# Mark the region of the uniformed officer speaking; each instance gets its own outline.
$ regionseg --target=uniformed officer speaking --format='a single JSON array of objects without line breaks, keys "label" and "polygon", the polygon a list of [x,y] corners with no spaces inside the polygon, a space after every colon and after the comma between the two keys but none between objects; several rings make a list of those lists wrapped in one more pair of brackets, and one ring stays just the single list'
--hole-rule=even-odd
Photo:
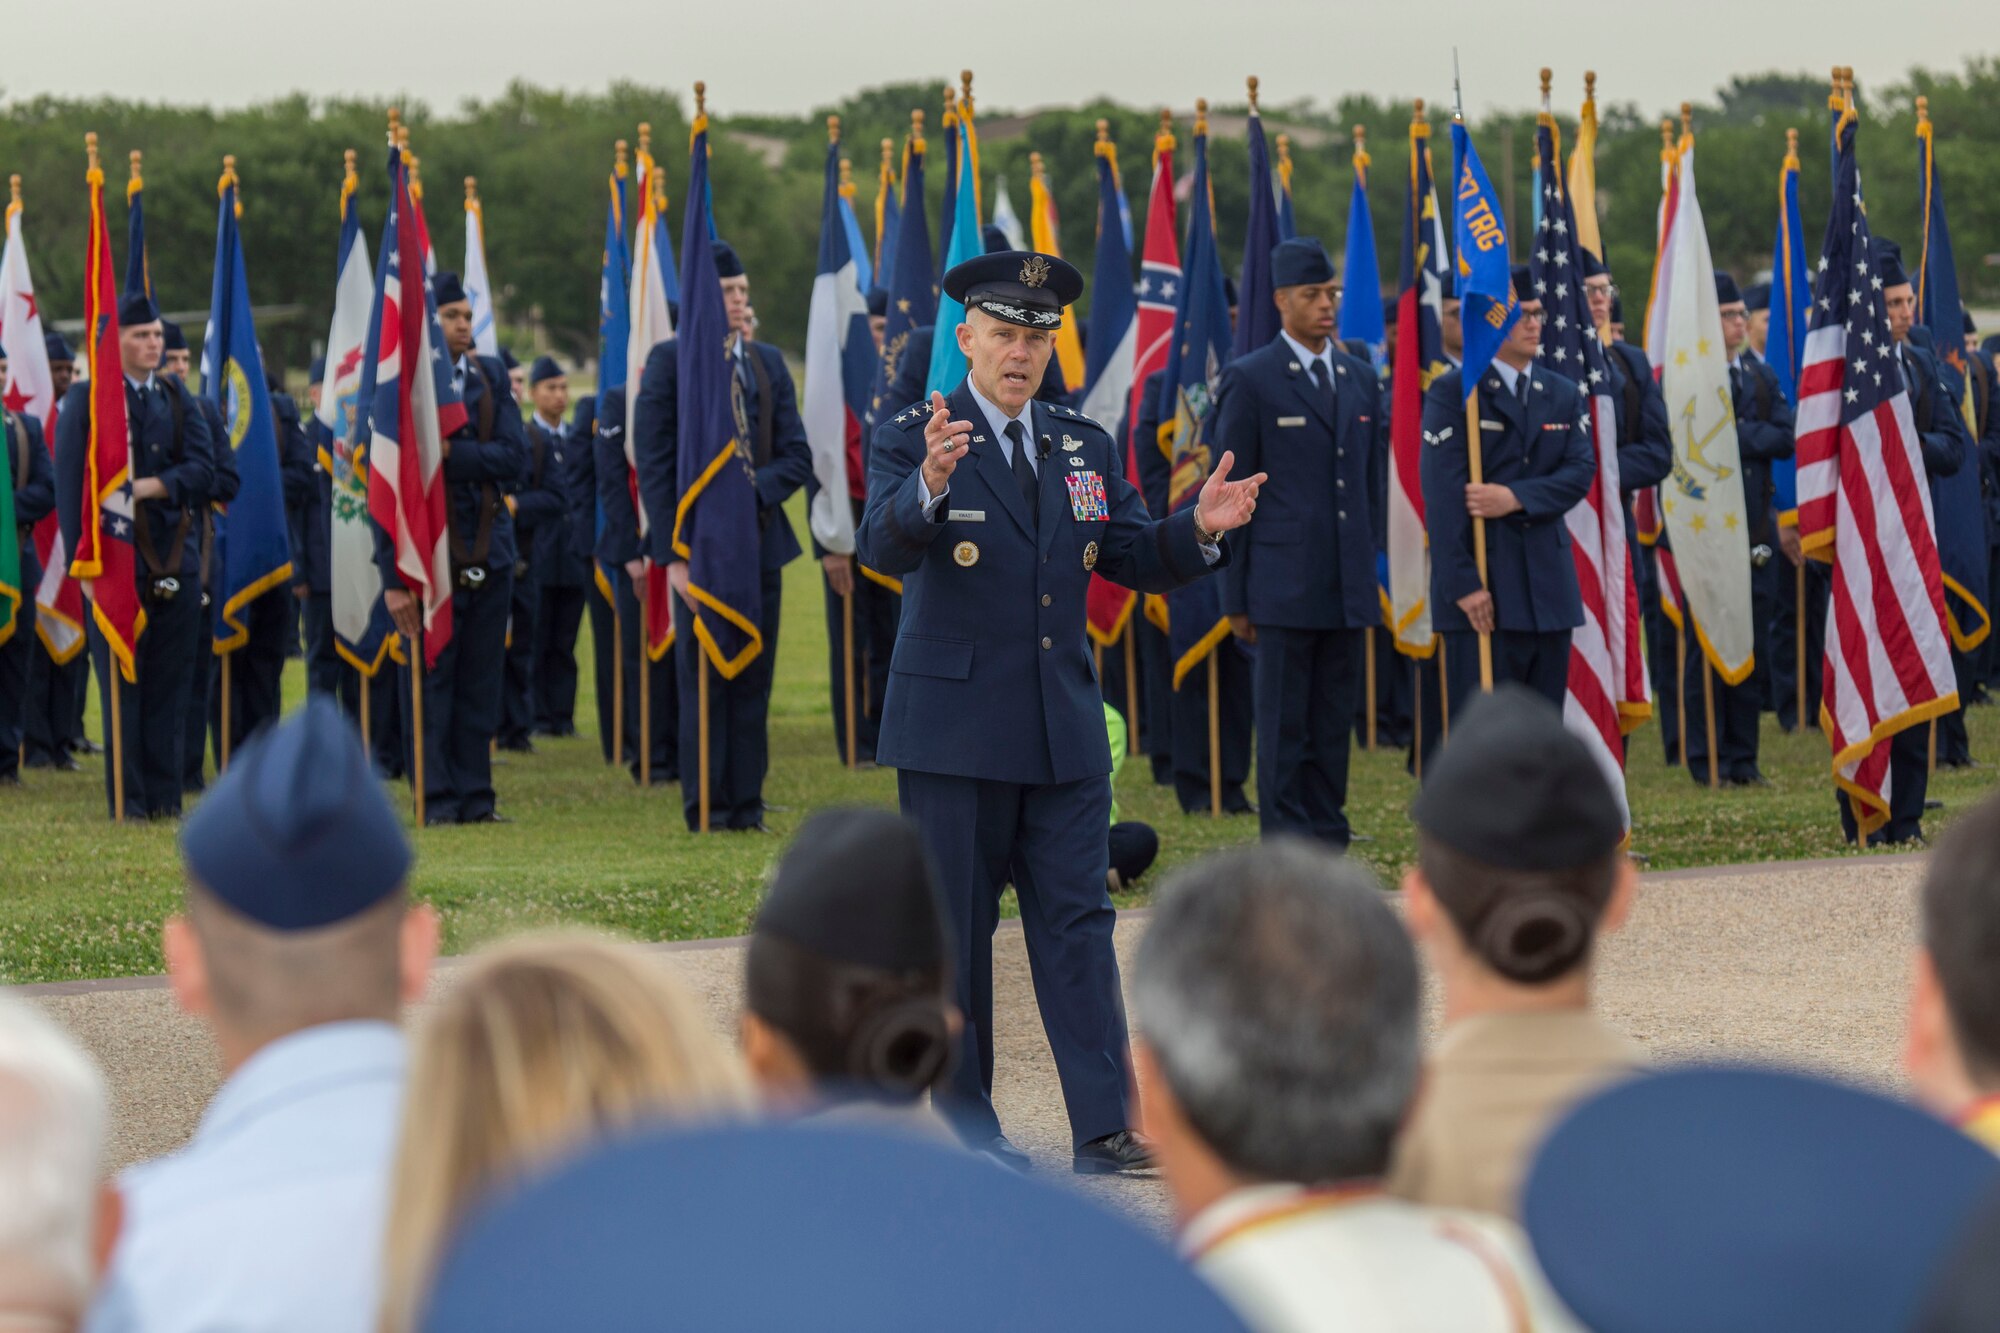
[{"label": "uniformed officer speaking", "polygon": [[1374,556],[1381,525],[1385,431],[1371,366],[1346,354],[1334,344],[1334,265],[1317,239],[1300,237],[1280,243],[1271,254],[1274,299],[1283,319],[1279,338],[1231,363],[1219,386],[1214,443],[1232,450],[1246,469],[1261,469],[1278,479],[1272,503],[1251,521],[1223,581],[1222,606],[1238,639],[1255,646],[1254,695],[1261,828],[1266,835],[1288,832],[1309,835],[1344,850],[1350,831],[1345,812],[1352,720],[1361,699],[1367,630],[1381,620]]},{"label": "uniformed officer speaking", "polygon": [[[1566,688],[1571,632],[1583,622],[1580,595],[1564,518],[1587,492],[1596,471],[1579,392],[1573,381],[1535,365],[1544,313],[1525,264],[1511,272],[1521,316],[1477,385],[1484,481],[1470,481],[1465,390],[1457,368],[1435,379],[1426,396],[1423,417],[1422,483],[1431,552],[1434,625],[1443,637],[1448,716],[1456,716],[1479,686],[1478,633],[1491,633],[1494,681],[1518,680],[1560,707]],[[1475,561],[1473,519],[1485,519],[1487,570],[1483,581]],[[1426,752],[1441,739],[1425,730]]]},{"label": "uniformed officer speaking", "polygon": [[964,383],[886,421],[874,439],[867,509],[856,539],[868,567],[904,579],[904,605],[881,722],[878,760],[897,769],[901,807],[925,832],[953,918],[958,1001],[967,1019],[963,1056],[940,1105],[966,1141],[1015,1166],[1026,1160],[1002,1135],[990,1096],[993,1061],[991,947],[1003,884],[1015,884],[1044,1023],[1067,1102],[1078,1173],[1118,1172],[1151,1165],[1145,1145],[1130,1129],[1128,1041],[1112,939],[1115,913],[1106,890],[1111,764],[1086,624],[1085,597],[1091,571],[1143,592],[1163,592],[1202,576],[1224,559],[1220,536],[1249,520],[1263,475],[1232,482],[1226,452],[1193,507],[1149,523],[1139,493],[1125,481],[1110,434],[1070,408],[1036,401],[1064,307],[1082,292],[1082,276],[1058,257],[1005,251],[973,259],[947,272],[943,286],[968,312],[953,332],[971,367]]}]

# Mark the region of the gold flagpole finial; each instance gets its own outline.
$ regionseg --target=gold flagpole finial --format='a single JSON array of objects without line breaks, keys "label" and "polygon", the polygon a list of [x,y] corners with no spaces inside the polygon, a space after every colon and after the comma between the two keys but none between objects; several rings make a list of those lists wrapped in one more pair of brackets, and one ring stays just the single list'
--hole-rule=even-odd
[{"label": "gold flagpole finial", "polygon": [[465,201],[468,208],[477,208],[479,203],[476,177],[467,175],[464,179]]},{"label": "gold flagpole finial", "polygon": [[1550,99],[1552,86],[1552,69],[1548,67],[1542,67],[1539,72],[1541,96],[1545,103]]},{"label": "gold flagpole finial", "polygon": [[1197,99],[1195,123],[1193,133],[1199,137],[1206,136],[1208,132],[1208,125],[1207,121],[1208,105],[1206,98]]},{"label": "gold flagpole finial", "polygon": [[1248,102],[1251,114],[1259,114],[1259,91],[1260,81],[1257,76],[1251,75],[1247,79]]},{"label": "gold flagpole finial", "polygon": [[134,149],[129,152],[129,164],[131,181],[138,182],[142,180],[142,151]]},{"label": "gold flagpole finial", "polygon": [[650,148],[652,133],[650,122],[639,122],[638,127],[638,151],[641,156],[650,156]]},{"label": "gold flagpole finial", "polygon": [[1916,108],[1919,125],[1927,125],[1930,120],[1928,108],[1928,96],[1919,95],[1916,99]]},{"label": "gold flagpole finial", "polygon": [[358,154],[355,149],[346,149],[343,153],[343,177],[353,177],[358,174],[357,167]]},{"label": "gold flagpole finial", "polygon": [[693,86],[696,108],[696,117],[700,118],[706,115],[705,99],[706,95],[706,86],[704,81],[696,81]]},{"label": "gold flagpole finial", "polygon": [[1584,77],[1585,81],[1585,101],[1594,101],[1595,93],[1595,85],[1597,77],[1595,70],[1587,70]]},{"label": "gold flagpole finial", "polygon": [[1043,156],[1039,151],[1032,151],[1030,155],[1031,179],[1038,180],[1045,180],[1045,168]]},{"label": "gold flagpole finial", "polygon": [[856,187],[852,179],[852,166],[851,159],[843,156],[839,161],[839,190],[842,196],[851,200],[856,194]]},{"label": "gold flagpole finial", "polygon": [[1692,112],[1693,108],[1691,102],[1683,102],[1680,109],[1683,135],[1692,135]]},{"label": "gold flagpole finial", "polygon": [[1675,145],[1674,126],[1672,120],[1668,118],[1662,118],[1660,125],[1663,158],[1669,157],[1673,154]]},{"label": "gold flagpole finial", "polygon": [[911,116],[910,143],[910,152],[922,154],[926,151],[925,134],[926,113],[921,109],[912,109]]},{"label": "gold flagpole finial", "polygon": [[1415,98],[1412,105],[1413,121],[1417,124],[1426,124],[1426,101],[1422,98]]},{"label": "gold flagpole finial", "polygon": [[1787,140],[1787,157],[1796,157],[1798,149],[1798,141],[1799,131],[1795,128],[1788,128],[1786,132]]},{"label": "gold flagpole finial", "polygon": [[1108,120],[1100,118],[1095,123],[1095,143],[1107,143],[1110,139]]},{"label": "gold flagpole finial", "polygon": [[17,173],[9,175],[10,195],[10,206],[19,207],[22,202],[21,176]]},{"label": "gold flagpole finial", "polygon": [[841,123],[839,115],[830,115],[825,118],[829,144],[836,144],[840,141]]},{"label": "gold flagpole finial", "polygon": [[974,113],[974,102],[972,88],[974,75],[971,69],[961,69],[960,76],[962,89],[959,98],[962,116],[971,117]]},{"label": "gold flagpole finial", "polygon": [[1354,148],[1354,163],[1357,169],[1365,169],[1372,161],[1365,148],[1366,130],[1363,124],[1355,124],[1351,129]]},{"label": "gold flagpole finial", "polygon": [[98,135],[94,132],[87,132],[85,137],[89,171],[95,173],[101,171],[99,158]]},{"label": "gold flagpole finial", "polygon": [[400,113],[398,108],[392,106],[387,109],[387,143],[391,146],[399,146]]},{"label": "gold flagpole finial", "polygon": [[881,165],[884,170],[893,174],[894,166],[894,142],[892,138],[885,137],[880,140],[881,156]]},{"label": "gold flagpole finial", "polygon": [[948,129],[957,124],[956,90],[948,81],[943,90],[943,116],[940,124]]}]

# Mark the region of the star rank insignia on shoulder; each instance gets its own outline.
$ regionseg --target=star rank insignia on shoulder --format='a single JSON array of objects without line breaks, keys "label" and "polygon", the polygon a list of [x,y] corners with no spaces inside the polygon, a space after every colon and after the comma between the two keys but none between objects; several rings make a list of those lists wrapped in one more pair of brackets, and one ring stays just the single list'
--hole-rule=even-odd
[{"label": "star rank insignia on shoulder", "polygon": [[912,405],[896,415],[893,420],[896,424],[904,426],[921,419],[926,415],[927,405],[921,402]]},{"label": "star rank insignia on shoulder", "polygon": [[1054,403],[1046,405],[1052,415],[1079,422],[1109,434],[1101,424],[1092,418],[1066,405]]}]

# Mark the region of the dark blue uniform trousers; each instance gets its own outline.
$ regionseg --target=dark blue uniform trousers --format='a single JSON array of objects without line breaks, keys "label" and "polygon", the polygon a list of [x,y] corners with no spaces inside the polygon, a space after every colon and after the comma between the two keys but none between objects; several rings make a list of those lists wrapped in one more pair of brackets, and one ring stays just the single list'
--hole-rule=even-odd
[{"label": "dark blue uniform trousers", "polygon": [[582,586],[544,586],[540,590],[540,605],[536,620],[534,699],[536,730],[549,735],[573,735],[578,676],[575,648],[587,596],[595,596],[594,590]]},{"label": "dark blue uniform trousers", "polygon": [[[229,675],[232,694],[230,723],[232,752],[239,749],[259,727],[278,718],[282,701],[282,673],[290,644],[296,641],[292,626],[294,596],[286,585],[268,591],[241,609],[238,619],[248,627],[247,641],[230,654]],[[221,661],[217,658],[211,668],[212,683],[207,696],[216,767],[221,768]],[[227,629],[216,615],[216,627]]]},{"label": "dark blue uniform trousers", "polygon": [[[1656,724],[1662,740],[1664,762],[1669,766],[1680,765],[1681,702],[1683,687],[1681,676],[1681,633],[1667,616],[1661,600],[1661,582],[1652,550],[1643,548],[1634,567],[1639,586],[1646,659],[1652,689]],[[1687,645],[1691,658],[1699,655],[1698,644]]]},{"label": "dark blue uniform trousers", "polygon": [[[1690,640],[1681,704],[1687,719],[1687,768],[1692,779],[1701,786],[1708,783],[1707,704],[1704,694],[1704,675],[1713,694],[1718,753],[1717,774],[1723,781],[1748,781],[1758,776],[1760,714],[1770,691],[1768,679],[1755,672],[1738,685],[1729,685],[1709,666],[1697,640]],[[1771,656],[1769,626],[1777,607],[1778,570],[1773,562],[1751,570],[1753,649],[1757,663],[1767,663]]]},{"label": "dark blue uniform trousers", "polygon": [[[135,650],[135,683],[126,684],[111,660],[108,644],[95,622],[94,614],[87,614],[89,646],[100,687],[100,705],[109,741],[111,702],[108,683],[117,675],[125,777],[125,816],[130,819],[180,814],[186,722],[195,649],[206,622],[192,579],[184,580],[182,594],[170,600],[146,602],[147,624]],[[107,811],[114,814],[114,766],[107,752],[105,768]]]},{"label": "dark blue uniform trousers", "polygon": [[[614,609],[611,602],[593,579],[593,584],[586,592],[586,607],[592,635],[594,690],[599,739],[604,763],[611,764],[613,757],[613,744],[616,682],[614,677],[616,654]],[[614,586],[624,575],[606,573]],[[625,751],[628,757],[632,750],[628,744]]]},{"label": "dark blue uniform trousers", "polygon": [[1448,736],[1448,718],[1445,707],[1443,663],[1448,650],[1440,637],[1429,658],[1405,658],[1402,670],[1408,678],[1408,696],[1410,700],[1410,737],[1405,770],[1413,776],[1422,777],[1422,764]]},{"label": "dark blue uniform trousers", "polygon": [[[763,816],[762,786],[768,766],[768,709],[777,651],[782,591],[782,569],[762,570],[760,627],[764,649],[731,681],[708,667],[710,829],[742,830],[757,827]],[[693,635],[688,608],[677,596],[673,608],[676,631],[675,657],[679,692],[679,745],[685,818],[691,831],[699,828],[699,692],[700,648]]]},{"label": "dark blue uniform trousers", "polygon": [[22,726],[27,697],[29,664],[33,655],[40,652],[34,626],[35,610],[31,593],[15,611],[14,631],[5,643],[0,645],[0,778],[17,776],[23,740]]},{"label": "dark blue uniform trousers", "polygon": [[1255,647],[1254,698],[1260,829],[1266,837],[1289,833],[1310,836],[1344,851],[1351,832],[1345,815],[1350,755],[1350,728],[1365,680],[1366,631],[1357,629],[1308,630],[1259,625]]},{"label": "dark blue uniform trousers", "polygon": [[[1798,569],[1779,559],[1776,587],[1777,601],[1770,628],[1771,652],[1771,698],[1768,705],[1777,713],[1781,728],[1789,733],[1798,726],[1797,643]],[[1830,567],[1809,559],[1804,562],[1806,614],[1806,683],[1804,726],[1817,729],[1824,659],[1824,636],[1831,589]]]},{"label": "dark blue uniform trousers", "polygon": [[[1225,809],[1240,809],[1247,798],[1242,791],[1250,771],[1253,731],[1253,668],[1245,651],[1233,637],[1225,638],[1202,663],[1189,670],[1169,696],[1174,785],[1182,810],[1189,813],[1207,813],[1211,806],[1208,688],[1206,672],[1218,670],[1219,740],[1222,775],[1221,784]],[[1167,678],[1171,682],[1171,643]],[[1345,718],[1351,720],[1352,704]]]},{"label": "dark blue uniform trousers", "polygon": [[182,786],[187,793],[198,793],[205,789],[204,765],[210,732],[210,704],[217,668],[213,647],[213,633],[217,622],[213,599],[194,593],[202,605],[199,615],[201,628],[197,634],[191,655],[188,679],[189,694],[183,719],[184,735],[182,750]]},{"label": "dark blue uniform trousers", "polygon": [[[500,725],[502,662],[512,579],[511,567],[490,569],[481,590],[455,589],[452,600],[453,632],[433,666],[423,670],[426,820],[445,823],[474,821],[495,808],[490,747]],[[398,674],[405,736],[414,735],[408,667]]]},{"label": "dark blue uniform trousers", "polygon": [[24,631],[34,645],[27,660],[26,696],[22,724],[28,762],[31,767],[49,766],[57,755],[72,753],[82,732],[80,702],[89,678],[89,655],[79,652],[66,663],[55,663],[34,629],[34,611],[31,606],[23,617]]},{"label": "dark blue uniform trousers", "polygon": [[[1921,835],[1921,818],[1927,791],[1929,771],[1929,726],[1923,723],[1896,733],[1890,740],[1890,819],[1868,838],[1869,845],[1904,842]],[[1848,842],[1855,842],[1858,832],[1848,795],[1843,791],[1836,791],[1843,833]]]},{"label": "dark blue uniform trousers", "polygon": [[[1520,683],[1562,708],[1565,692],[1572,631],[1538,632],[1498,630],[1491,635],[1494,684],[1509,681]],[[1470,630],[1441,633],[1445,653],[1446,725],[1462,716],[1463,711],[1481,691],[1478,635]],[[1431,738],[1426,734],[1427,754]]]},{"label": "dark blue uniform trousers", "polygon": [[966,1021],[959,1060],[938,1107],[968,1144],[988,1143],[1002,1132],[991,1099],[994,1053],[992,1017],[992,943],[1003,886],[1011,881],[1016,889],[1035,991],[1069,1114],[1075,1146],[1128,1128],[1129,1044],[1113,941],[1115,913],[1107,891],[1111,786],[1108,775],[1059,784],[1025,785],[899,769],[900,810],[921,829],[940,875],[956,949],[954,968],[958,1002]]},{"label": "dark blue uniform trousers", "polygon": [[[889,664],[897,632],[900,597],[893,591],[855,569],[853,593],[856,719],[856,759],[867,763],[874,759],[881,712],[889,675]],[[835,745],[840,762],[847,758],[846,703],[845,599],[835,594],[822,576],[829,651],[829,675]]]},{"label": "dark blue uniform trousers", "polygon": [[[650,776],[655,785],[678,781],[681,763],[677,633],[676,647],[642,673],[640,658],[645,621],[643,610],[629,579],[621,576],[616,582],[624,664],[624,759],[635,782],[639,779],[640,693],[642,681],[649,682],[651,735]],[[720,678],[713,677],[710,682],[712,690]]]},{"label": "dark blue uniform trousers", "polygon": [[511,590],[509,627],[506,635],[501,723],[497,737],[503,745],[517,745],[528,740],[534,727],[537,708],[534,689],[541,590],[530,565],[528,573],[516,572]]},{"label": "dark blue uniform trousers", "polygon": [[301,607],[301,619],[305,642],[308,689],[310,693],[336,697],[350,717],[358,711],[358,674],[340,658],[335,646],[331,593],[314,591],[308,594]]}]

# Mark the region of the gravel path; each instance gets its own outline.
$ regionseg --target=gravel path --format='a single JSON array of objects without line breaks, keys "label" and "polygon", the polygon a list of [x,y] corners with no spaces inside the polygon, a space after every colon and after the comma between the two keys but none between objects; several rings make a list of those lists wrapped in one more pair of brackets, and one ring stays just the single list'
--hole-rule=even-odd
[{"label": "gravel path", "polygon": [[[1897,1057],[1912,941],[1913,897],[1923,862],[1915,856],[1664,873],[1646,877],[1633,920],[1603,950],[1599,998],[1609,1019],[1664,1061],[1759,1059],[1815,1069],[1893,1090],[1899,1083]],[[189,1134],[219,1075],[203,1030],[179,1013],[160,978],[19,987],[69,1027],[107,1069],[115,1092],[112,1163],[120,1166],[169,1150]],[[1054,1070],[1039,1023],[1018,922],[1007,922],[995,942],[996,989],[999,997],[996,1101],[1009,1136],[1066,1181],[1069,1137]],[[740,990],[740,941],[657,946],[658,957],[703,997],[718,1031],[730,1033]],[[1157,1226],[1165,1224],[1165,1199],[1157,1181],[1091,1180],[1076,1183]],[[1116,935],[1126,965],[1145,925],[1144,912],[1125,914]],[[447,965],[433,987],[451,984]]]}]

